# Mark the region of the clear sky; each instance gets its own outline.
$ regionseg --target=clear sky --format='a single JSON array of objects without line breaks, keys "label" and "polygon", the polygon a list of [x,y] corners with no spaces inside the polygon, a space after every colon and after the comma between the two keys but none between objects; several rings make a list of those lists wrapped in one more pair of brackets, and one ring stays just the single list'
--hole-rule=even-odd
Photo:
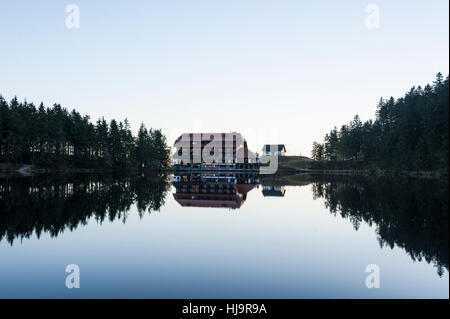
[{"label": "clear sky", "polygon": [[[58,103],[70,109],[75,108],[95,120],[101,116],[121,120],[128,118],[135,132],[142,121],[148,126],[162,129],[172,145],[175,137],[183,132],[242,132],[253,150],[259,151],[264,143],[285,143],[288,154],[309,155],[313,141],[320,140],[331,128],[348,122],[357,113],[364,121],[374,116],[375,108],[380,97],[401,97],[412,85],[423,85],[434,80],[435,74],[441,71],[446,77],[449,71],[449,0],[414,1],[410,0],[382,1],[219,0],[109,1],[1,1],[0,5],[0,94],[9,100],[15,95],[30,102]],[[80,28],[66,28],[66,4],[78,4],[80,11]],[[367,28],[367,5],[373,3],[379,7],[379,28]]]}]

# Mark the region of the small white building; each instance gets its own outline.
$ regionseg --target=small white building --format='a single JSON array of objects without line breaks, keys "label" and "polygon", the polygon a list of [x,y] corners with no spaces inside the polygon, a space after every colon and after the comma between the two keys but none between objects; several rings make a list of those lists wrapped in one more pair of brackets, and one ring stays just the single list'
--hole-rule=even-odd
[{"label": "small white building", "polygon": [[284,156],[286,152],[286,150],[284,144],[274,144],[270,145],[266,144],[263,148],[262,151],[264,155],[269,156],[273,155],[278,156]]}]

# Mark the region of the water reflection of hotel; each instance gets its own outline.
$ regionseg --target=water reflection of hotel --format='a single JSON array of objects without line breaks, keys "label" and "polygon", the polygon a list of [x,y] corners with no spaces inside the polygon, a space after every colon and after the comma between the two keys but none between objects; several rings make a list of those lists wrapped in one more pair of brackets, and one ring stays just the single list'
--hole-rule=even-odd
[{"label": "water reflection of hotel", "polygon": [[185,175],[177,175],[172,177],[172,184],[177,191],[173,194],[175,200],[183,207],[200,207],[223,208],[235,209],[241,207],[247,198],[247,193],[253,189],[259,181],[255,175],[249,174],[189,174]]}]

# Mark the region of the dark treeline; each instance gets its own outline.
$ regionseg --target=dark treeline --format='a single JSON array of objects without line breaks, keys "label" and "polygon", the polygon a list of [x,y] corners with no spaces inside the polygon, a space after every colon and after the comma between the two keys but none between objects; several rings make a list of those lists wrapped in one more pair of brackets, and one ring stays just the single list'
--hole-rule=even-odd
[{"label": "dark treeline", "polygon": [[120,220],[125,223],[131,206],[135,204],[140,218],[147,212],[158,211],[164,204],[165,198],[169,189],[166,176],[154,176],[150,177],[138,177],[116,178],[109,176],[80,176],[76,177],[64,176],[55,177],[43,176],[24,178],[10,178],[0,179],[0,242],[6,240],[12,245],[16,239],[30,238],[34,233],[38,238],[44,233],[49,233],[53,238],[67,230],[72,231],[78,227],[84,225],[93,217],[97,222]]},{"label": "dark treeline", "polygon": [[372,166],[384,169],[417,170],[448,169],[449,162],[449,78],[443,79],[442,74],[438,73],[433,84],[422,87],[414,87],[403,97],[396,100],[392,97],[387,100],[381,99],[377,107],[375,122],[371,120],[363,123],[357,114],[348,125],[344,125],[339,129],[335,128],[325,136],[323,143],[313,143],[312,157],[317,160],[358,160]]},{"label": "dark treeline", "polygon": [[33,103],[19,102],[15,96],[8,104],[0,94],[0,162],[14,164],[30,164],[38,167],[58,169],[64,168],[117,169],[135,168],[140,167],[163,168],[168,164],[169,152],[165,137],[160,130],[146,129],[142,123],[136,138],[132,135],[128,121],[118,122],[114,119],[107,123],[104,118],[99,119],[95,124],[91,123],[89,116],[83,116],[75,110],[70,112],[58,104],[54,104],[52,108],[47,108],[41,103],[37,108]]},{"label": "dark treeline", "polygon": [[404,249],[413,260],[424,260],[435,265],[440,276],[444,273],[444,269],[449,269],[449,246],[448,227],[449,219],[448,194],[449,188],[448,181],[428,179],[421,180],[413,179],[394,179],[384,178],[372,180],[362,178],[335,176],[333,181],[319,177],[317,182],[313,182],[313,190],[314,198],[323,198],[326,206],[332,214],[337,214],[351,221],[355,229],[359,229],[362,222],[375,226],[380,246],[393,248],[398,247]]}]

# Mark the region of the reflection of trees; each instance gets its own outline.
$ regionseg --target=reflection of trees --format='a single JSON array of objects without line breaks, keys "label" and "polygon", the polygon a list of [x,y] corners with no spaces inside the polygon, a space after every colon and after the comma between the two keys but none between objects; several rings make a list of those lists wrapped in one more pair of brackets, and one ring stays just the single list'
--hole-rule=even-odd
[{"label": "reflection of trees", "polygon": [[89,219],[93,217],[99,222],[119,219],[125,222],[131,205],[136,204],[140,216],[142,217],[146,211],[158,211],[163,204],[169,185],[165,177],[131,177],[123,178],[86,176],[77,178],[69,177],[49,178],[41,177],[0,179],[0,241],[5,238],[11,244],[17,239],[29,238],[35,232],[38,237],[43,233],[48,232],[53,238],[67,229],[72,231],[80,225],[86,225]]},{"label": "reflection of trees", "polygon": [[[294,185],[312,184],[313,198],[324,198],[326,207],[334,214],[338,214],[351,221],[357,230],[362,222],[375,226],[381,246],[399,247],[405,250],[413,260],[424,260],[435,265],[440,276],[449,267],[448,206],[448,181],[396,179],[377,179],[370,181],[361,177],[311,176],[301,177]],[[141,218],[146,212],[157,211],[162,207],[170,185],[165,176],[157,177],[131,177],[123,178],[90,176],[64,177],[40,177],[0,179],[0,242],[5,239],[11,244],[18,239],[28,238],[35,232],[38,237],[43,233],[48,233],[54,237],[66,230],[73,230],[82,225],[86,225],[89,219],[94,218],[99,222],[119,219],[125,222],[131,206],[135,204]]]},{"label": "reflection of trees", "polygon": [[437,269],[439,275],[443,275],[444,267],[448,270],[449,266],[448,207],[448,181],[422,180],[400,180],[378,179],[372,182],[366,181],[351,182],[353,181],[327,183],[323,182],[317,182],[313,184],[313,190],[314,198],[324,197],[326,207],[334,214],[339,213],[342,217],[350,220],[353,224],[355,229],[358,229],[361,222],[365,222],[376,227],[380,245],[392,247],[397,246],[403,248],[413,260],[425,260],[429,263],[433,263]]}]

